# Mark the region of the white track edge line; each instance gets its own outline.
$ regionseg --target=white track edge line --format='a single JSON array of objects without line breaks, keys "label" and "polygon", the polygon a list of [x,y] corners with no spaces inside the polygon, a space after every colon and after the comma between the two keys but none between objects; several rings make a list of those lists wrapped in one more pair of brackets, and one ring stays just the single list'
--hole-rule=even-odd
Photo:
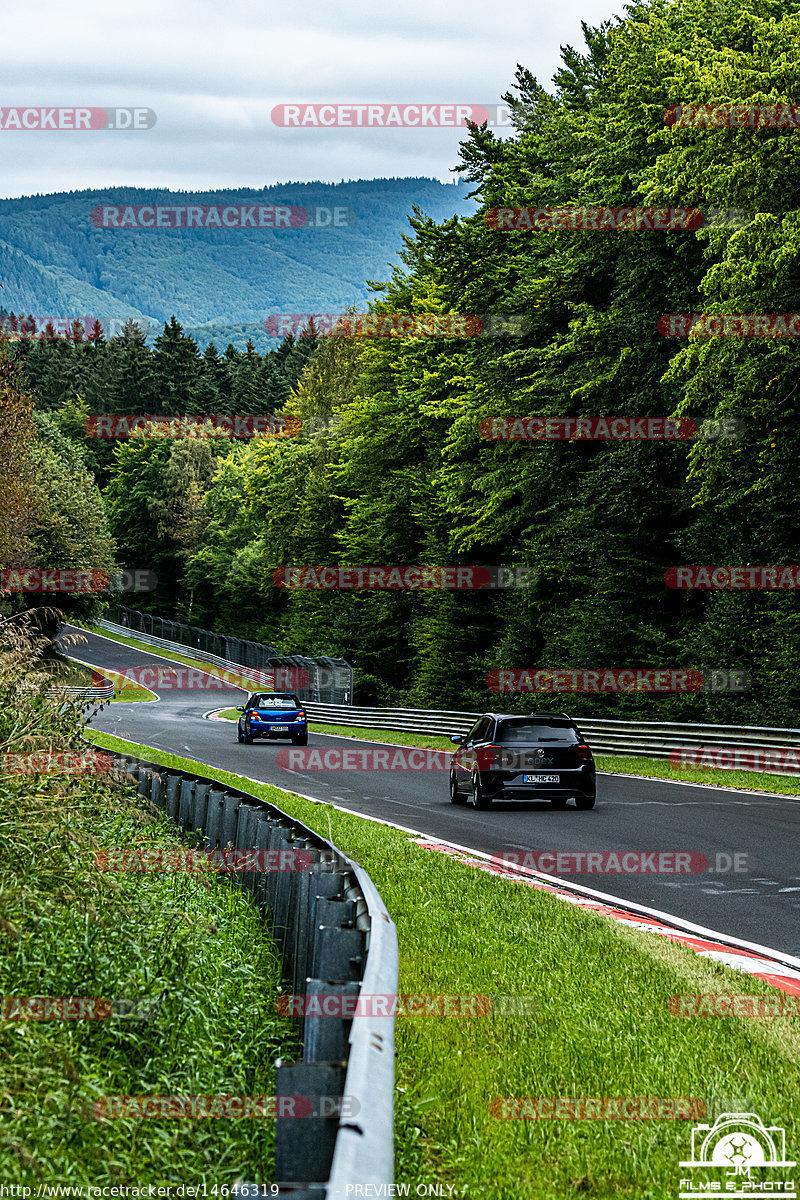
[{"label": "white track edge line", "polygon": [[617,778],[639,779],[647,781],[653,781],[685,787],[716,789],[738,795],[742,795],[750,797],[764,796],[769,798],[792,799],[800,799],[800,793],[774,793],[759,789],[748,789],[728,787],[721,783],[704,783],[671,779],[660,776],[652,776],[621,772],[603,771],[598,771],[597,774]]}]

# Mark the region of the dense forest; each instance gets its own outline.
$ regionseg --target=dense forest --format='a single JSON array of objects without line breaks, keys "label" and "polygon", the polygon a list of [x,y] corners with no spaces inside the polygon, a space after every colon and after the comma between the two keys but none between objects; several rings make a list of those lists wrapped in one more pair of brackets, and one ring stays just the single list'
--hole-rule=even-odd
[{"label": "dense forest", "polygon": [[[264,318],[273,313],[339,312],[347,304],[364,304],[369,296],[368,279],[385,279],[414,205],[437,221],[477,210],[466,183],[445,184],[430,178],[347,180],[337,184],[308,182],[192,194],[144,188],[114,188],[0,200],[0,278],[6,310],[57,318],[76,317],[137,321],[149,343],[175,312],[202,350],[210,341],[244,350],[249,339],[260,352],[277,348],[277,341],[267,336]],[[98,206],[275,205],[340,207],[351,211],[352,225],[336,229],[97,228],[91,217]]]},{"label": "dense forest", "polygon": [[[376,312],[522,313],[531,325],[522,339],[288,337],[276,351],[200,349],[172,313],[151,348],[132,326],[112,341],[22,340],[5,344],[3,478],[10,452],[22,464],[3,500],[0,564],[99,565],[113,554],[121,565],[156,570],[160,589],[136,607],[279,645],[286,651],[344,656],[357,666],[356,700],[474,709],[494,702],[485,677],[495,667],[739,667],[753,674],[753,691],[741,694],[514,697],[507,705],[567,708],[569,712],[760,724],[800,724],[800,616],[793,591],[675,591],[665,586],[664,571],[677,564],[798,564],[795,485],[798,446],[797,343],[788,338],[661,337],[657,322],[664,313],[800,313],[799,133],[782,129],[665,125],[663,109],[680,103],[789,103],[798,91],[800,25],[772,0],[757,0],[746,13],[730,2],[655,2],[630,5],[627,18],[584,29],[586,49],[567,48],[550,93],[521,67],[507,100],[518,109],[514,136],[500,140],[487,128],[471,127],[455,169],[470,180],[476,214],[442,220],[414,213],[394,275],[372,302]],[[536,588],[499,593],[289,591],[275,588],[271,574],[280,564],[530,564],[540,573]],[[478,430],[486,417],[531,415],[736,417],[745,431],[741,438],[673,442],[486,441]],[[670,205],[743,209],[750,218],[741,224],[675,232],[509,231],[489,227],[486,210],[499,206]],[[295,413],[306,424],[301,437],[237,440],[132,438],[115,444],[84,436],[86,416],[101,413],[241,413],[279,411]]]}]

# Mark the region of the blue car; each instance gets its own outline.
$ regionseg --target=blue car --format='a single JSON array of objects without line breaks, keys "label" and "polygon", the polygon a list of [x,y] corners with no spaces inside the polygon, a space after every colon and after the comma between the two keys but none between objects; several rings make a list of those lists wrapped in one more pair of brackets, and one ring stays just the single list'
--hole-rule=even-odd
[{"label": "blue car", "polygon": [[308,731],[306,714],[297,696],[291,693],[255,693],[249,697],[245,705],[236,707],[241,714],[238,721],[238,743],[252,744],[255,738],[291,738],[293,745],[306,745],[308,741]]}]

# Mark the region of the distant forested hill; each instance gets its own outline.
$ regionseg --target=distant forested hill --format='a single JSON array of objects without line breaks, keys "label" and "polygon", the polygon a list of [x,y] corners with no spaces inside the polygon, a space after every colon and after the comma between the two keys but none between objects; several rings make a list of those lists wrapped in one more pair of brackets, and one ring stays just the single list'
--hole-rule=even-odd
[{"label": "distant forested hill", "polygon": [[[278,344],[265,336],[264,321],[269,314],[288,312],[336,312],[348,304],[362,305],[369,296],[366,279],[387,279],[414,205],[436,221],[476,211],[468,198],[469,183],[444,184],[429,178],[350,180],[339,184],[292,183],[264,188],[191,193],[135,188],[93,190],[0,200],[0,275],[2,307],[18,314],[132,319],[156,323],[150,339],[173,314],[203,348],[212,338],[223,348],[230,342],[242,350],[249,336],[261,351]],[[351,227],[332,230],[294,229],[104,229],[93,226],[89,214],[98,205],[333,205],[353,209],[357,218]]]}]

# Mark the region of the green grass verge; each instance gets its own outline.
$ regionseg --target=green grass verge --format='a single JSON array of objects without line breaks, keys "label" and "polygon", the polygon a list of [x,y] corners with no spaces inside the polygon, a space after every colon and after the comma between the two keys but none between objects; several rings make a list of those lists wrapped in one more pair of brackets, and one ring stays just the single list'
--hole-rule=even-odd
[{"label": "green grass verge", "polygon": [[[99,871],[93,856],[103,848],[186,846],[168,822],[101,775],[3,775],[0,786],[0,997],[92,997],[113,1000],[159,999],[160,1005],[147,1020],[1,1020],[0,1034],[0,1181],[29,1184],[124,1185],[232,1184],[236,1178],[274,1179],[274,1120],[191,1119],[95,1119],[92,1102],[103,1095],[273,1095],[275,1060],[278,1056],[296,1057],[297,1045],[293,1024],[275,1013],[275,998],[282,991],[278,953],[249,897],[228,880],[182,874],[122,874]],[[49,728],[36,698],[21,694],[14,708],[0,702],[0,741],[18,753],[71,746],[58,731],[66,718],[52,714]],[[21,710],[27,702],[39,717],[32,734]]]},{"label": "green grass verge", "polygon": [[[111,703],[152,702],[157,699],[156,693],[142,686],[123,675],[107,668],[103,667],[101,673],[114,684],[114,694],[110,701]],[[71,664],[83,673],[76,680],[74,686],[91,686],[93,682],[92,674],[96,669],[87,664],[83,664],[74,659]]]},{"label": "green grass verge", "polygon": [[640,775],[744,790],[773,792],[788,795],[800,795],[800,778],[746,770],[700,769],[674,766],[667,761],[634,756],[617,756],[595,755],[598,770],[612,773]]},{"label": "green grass verge", "polygon": [[[437,1182],[455,1187],[454,1197],[489,1197],[495,1200],[563,1200],[573,1198],[675,1200],[681,1169],[677,1163],[690,1156],[690,1123],[678,1121],[497,1120],[490,1115],[489,1102],[497,1097],[690,1097],[711,1101],[734,1096],[766,1121],[787,1128],[787,1143],[796,1145],[800,1127],[795,1099],[800,1083],[800,1019],[787,1017],[771,1020],[726,1017],[682,1019],[669,1015],[668,998],[686,992],[775,994],[765,985],[672,943],[578,909],[546,893],[487,874],[418,847],[403,832],[206,765],[204,772],[267,800],[328,837],[367,868],[399,930],[401,993],[533,995],[541,1006],[534,1017],[428,1018],[401,1016],[397,1019],[396,1180],[412,1188]],[[91,731],[92,740],[184,770],[196,767],[193,762]]]},{"label": "green grass verge", "polygon": [[152,702],[158,699],[156,693],[134,682],[125,676],[103,667],[103,674],[113,682],[115,690],[111,703],[129,703]]}]

